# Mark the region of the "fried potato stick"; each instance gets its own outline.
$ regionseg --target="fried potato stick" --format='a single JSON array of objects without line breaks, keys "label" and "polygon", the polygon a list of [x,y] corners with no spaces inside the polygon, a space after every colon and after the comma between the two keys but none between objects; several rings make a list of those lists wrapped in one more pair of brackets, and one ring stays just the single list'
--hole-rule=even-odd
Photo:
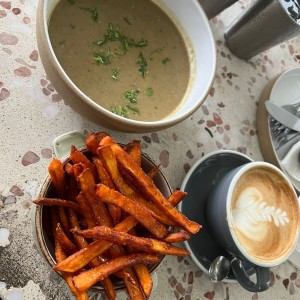
[{"label": "fried potato stick", "polygon": [[[103,163],[102,162],[99,158],[94,159],[94,161],[98,174],[99,178],[100,178],[100,182],[110,188],[115,189],[115,186],[111,178],[104,167]],[[122,212],[120,208],[114,205],[109,204],[108,207],[109,212],[112,218],[113,223],[114,225],[118,224],[121,218],[122,214]]]},{"label": "fried potato stick", "polygon": [[133,140],[131,141],[122,148],[134,159],[134,160],[140,167],[141,165],[141,161],[142,159],[141,154],[141,150],[140,141],[138,140]]},{"label": "fried potato stick", "polygon": [[99,239],[103,239],[112,243],[122,245],[135,247],[135,248],[143,251],[148,252],[166,255],[184,256],[190,254],[188,250],[177,247],[169,244],[165,242],[154,239],[138,237],[127,233],[114,230],[105,226],[99,226],[94,228],[78,231],[73,229],[72,231],[79,235],[83,236],[86,238]]},{"label": "fried potato stick", "polygon": [[[147,299],[149,298],[152,290],[153,285],[153,281],[148,268],[146,265],[142,264],[137,264],[133,266],[134,269],[142,289]],[[133,253],[137,252],[135,249],[129,246],[127,246],[127,250],[129,254],[133,254]],[[132,229],[128,232],[133,235],[136,235],[136,231],[135,228]]]},{"label": "fried potato stick", "polygon": [[176,207],[184,198],[187,194],[188,193],[180,190],[176,190],[168,197],[167,201],[173,206]]},{"label": "fried potato stick", "polygon": [[54,188],[58,195],[61,199],[65,199],[66,197],[66,181],[65,172],[61,161],[55,158],[53,158],[48,168],[48,172],[50,176],[52,182],[54,186]]},{"label": "fried potato stick", "polygon": [[[89,298],[85,291],[78,291],[73,282],[73,274],[69,273],[66,273],[62,272],[62,275],[64,279],[69,287],[72,293],[73,293],[77,300],[88,300]],[[67,256],[63,250],[61,246],[57,240],[55,242],[55,257],[57,262],[64,260]]]},{"label": "fried potato stick", "polygon": [[[110,278],[108,277],[107,277],[101,281],[101,283],[105,291],[106,295],[109,300],[114,300],[116,297],[116,293],[112,282]],[[71,224],[72,229],[80,230],[80,227],[77,215],[72,209],[69,209],[68,213],[69,213],[70,224]],[[89,245],[85,238],[81,237],[78,235],[74,235],[74,239],[79,249],[85,248]],[[99,257],[95,257],[89,261],[89,263],[91,267],[95,267],[101,264]],[[64,261],[69,258],[65,258],[63,261]],[[61,261],[60,261],[61,264],[63,262]],[[52,268],[55,269],[55,266]]]},{"label": "fried potato stick", "polygon": [[165,214],[172,220],[177,224],[182,227],[187,231],[191,233],[197,233],[201,229],[201,225],[195,222],[190,220],[182,214],[167,201],[153,182],[142,169],[131,157],[128,153],[121,148],[112,138],[107,136],[101,141],[100,145],[110,145],[113,151],[116,156],[118,163],[122,165],[122,168],[126,170],[126,172],[136,180],[139,186],[152,202],[156,204],[161,210]]},{"label": "fried potato stick", "polygon": [[140,204],[146,208],[157,220],[164,224],[169,225],[174,225],[174,223],[167,217],[163,214],[159,208],[151,203],[145,199],[127,184],[120,172],[119,172],[116,158],[110,146],[102,146],[104,147],[99,147],[97,152],[102,161],[105,168],[112,179],[114,183],[117,188],[123,195],[131,198],[135,200]]},{"label": "fried potato stick", "polygon": [[[86,246],[79,251],[70,256],[65,260],[56,265],[54,269],[59,271],[74,272],[79,270],[86,266],[92,259],[100,255],[109,248],[113,244],[109,242],[97,240]],[[131,230],[135,226],[136,226],[138,222],[133,216],[129,216],[113,228],[116,230],[125,232]],[[78,234],[74,236],[80,237]]]},{"label": "fried potato stick", "polygon": [[73,210],[79,211],[79,206],[75,203],[71,201],[55,198],[40,198],[36,200],[32,200],[34,201],[32,202],[38,205],[53,206],[60,206],[75,209]]},{"label": "fried potato stick", "polygon": [[124,196],[120,193],[114,190],[110,189],[103,185],[99,184],[96,191],[97,195],[100,197],[101,201],[108,203],[113,204],[118,206],[131,215],[132,215],[157,238],[161,239],[167,236],[168,232],[165,226],[160,223],[153,217],[149,211],[134,200],[128,197]]},{"label": "fried potato stick", "polygon": [[145,253],[139,253],[137,254],[133,254],[121,256],[114,259],[112,259],[105,263],[93,269],[85,271],[76,276],[73,277],[73,281],[76,288],[80,291],[84,291],[86,290],[98,281],[103,279],[111,274],[115,273],[123,268],[131,266],[138,263],[151,264],[158,263],[160,259],[157,255]]},{"label": "fried potato stick", "polygon": [[127,267],[127,269],[126,267],[127,272],[122,272],[122,270],[115,273],[117,276],[124,280],[125,286],[130,299],[139,300],[145,300],[147,299],[144,293],[143,292],[142,287],[141,287],[137,278],[132,269]]},{"label": "fried potato stick", "polygon": [[61,223],[57,223],[56,230],[56,234],[55,236],[57,240],[65,252],[69,255],[70,255],[76,252],[77,250],[77,248],[73,243],[67,236],[64,232],[60,224]]},{"label": "fried potato stick", "polygon": [[97,155],[97,150],[99,146],[100,141],[106,136],[108,136],[108,133],[104,132],[101,132],[96,134],[94,133],[89,134],[86,138],[85,143],[91,154],[95,156]]},{"label": "fried potato stick", "polygon": [[185,241],[191,238],[191,234],[185,231],[179,231],[177,232],[172,233],[167,237],[166,237],[163,241],[167,243],[177,243]]},{"label": "fried potato stick", "polygon": [[81,190],[84,194],[89,203],[96,218],[98,226],[99,225],[103,225],[107,226],[112,227],[112,222],[103,203],[97,199],[97,196],[95,192],[96,186],[94,179],[93,174],[91,169],[87,168],[78,176],[77,177]]}]

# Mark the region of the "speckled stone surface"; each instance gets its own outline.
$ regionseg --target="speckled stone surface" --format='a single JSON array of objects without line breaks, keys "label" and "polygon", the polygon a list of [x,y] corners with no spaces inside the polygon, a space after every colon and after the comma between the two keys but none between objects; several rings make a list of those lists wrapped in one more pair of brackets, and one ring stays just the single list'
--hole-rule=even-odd
[{"label": "speckled stone surface", "polygon": [[[0,1],[0,187],[0,228],[7,238],[0,247],[0,298],[4,300],[17,295],[20,299],[31,300],[72,299],[67,287],[57,274],[53,272],[40,255],[32,234],[32,200],[46,175],[48,165],[52,156],[52,141],[57,136],[71,130],[100,131],[104,129],[87,121],[66,106],[47,78],[39,57],[36,44],[35,27],[37,0],[16,0],[12,1]],[[247,62],[240,60],[230,53],[224,42],[224,29],[251,0],[244,0],[237,3],[210,22],[216,40],[218,64],[216,79],[205,104],[190,118],[178,125],[164,131],[138,135],[120,133],[109,131],[112,136],[122,143],[134,138],[142,140],[143,150],[154,160],[162,165],[162,170],[169,180],[173,188],[179,187],[186,173],[196,160],[205,154],[218,149],[232,149],[245,153],[256,160],[262,160],[258,142],[255,118],[258,100],[261,92],[270,79],[289,68],[300,66],[300,38],[295,38],[251,59]],[[212,284],[204,273],[197,268],[190,258],[167,257],[163,262],[157,272],[158,284],[150,299],[193,299],[237,300],[242,299],[300,299],[300,273],[289,261],[279,267],[272,269],[272,286],[268,291],[258,294],[249,293],[236,284]],[[126,294],[120,294],[117,299],[126,299]]]}]

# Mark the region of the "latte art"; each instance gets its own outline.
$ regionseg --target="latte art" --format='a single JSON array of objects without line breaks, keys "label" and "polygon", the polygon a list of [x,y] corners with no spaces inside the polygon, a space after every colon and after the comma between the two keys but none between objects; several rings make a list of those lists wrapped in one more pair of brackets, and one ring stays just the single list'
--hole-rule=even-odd
[{"label": "latte art", "polygon": [[230,219],[232,226],[232,231],[239,243],[246,253],[257,261],[268,262],[274,262],[285,256],[290,250],[295,241],[296,233],[298,229],[299,215],[297,199],[290,186],[286,180],[279,173],[272,169],[260,166],[255,168],[250,169],[241,176],[236,183],[232,195],[230,210],[231,210]]},{"label": "latte art", "polygon": [[237,200],[236,205],[232,212],[232,217],[236,228],[240,231],[246,236],[254,241],[262,241],[266,236],[267,232],[265,224],[269,222],[274,224],[276,226],[283,226],[290,222],[286,211],[283,211],[281,208],[270,205],[268,205],[260,191],[260,190],[255,187],[249,187],[242,191]]}]

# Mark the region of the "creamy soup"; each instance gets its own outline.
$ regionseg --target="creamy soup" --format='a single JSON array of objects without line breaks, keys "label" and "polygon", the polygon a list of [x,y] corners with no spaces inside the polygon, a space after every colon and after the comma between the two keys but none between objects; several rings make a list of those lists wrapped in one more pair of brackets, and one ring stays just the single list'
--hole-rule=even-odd
[{"label": "creamy soup", "polygon": [[147,121],[161,120],[174,112],[184,97],[187,89],[190,74],[188,53],[184,40],[179,31],[169,17],[155,4],[149,0],[61,0],[55,8],[50,18],[49,25],[49,33],[51,42],[57,58],[71,80],[88,96],[94,101],[112,112],[131,119]]}]

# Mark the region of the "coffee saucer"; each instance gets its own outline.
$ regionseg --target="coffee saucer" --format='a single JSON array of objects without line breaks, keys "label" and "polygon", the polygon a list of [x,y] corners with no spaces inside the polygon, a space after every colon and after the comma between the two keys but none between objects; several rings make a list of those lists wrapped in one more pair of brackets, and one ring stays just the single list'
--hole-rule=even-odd
[{"label": "coffee saucer", "polygon": [[[185,246],[191,253],[191,257],[198,267],[207,274],[212,261],[217,257],[221,255],[230,258],[231,256],[227,251],[220,246],[213,236],[207,224],[206,215],[206,207],[210,194],[213,189],[223,177],[226,174],[233,169],[252,160],[247,156],[235,151],[225,150],[221,150],[212,152],[203,157],[194,164],[185,177],[181,186],[181,190],[186,191],[188,194],[179,206],[179,210],[190,219],[197,222],[203,226],[200,232],[192,236],[188,241],[184,242]],[[228,275],[224,280],[226,282],[236,282],[234,274],[230,271]],[[246,262],[244,266],[248,275],[253,275],[253,270]]]}]

